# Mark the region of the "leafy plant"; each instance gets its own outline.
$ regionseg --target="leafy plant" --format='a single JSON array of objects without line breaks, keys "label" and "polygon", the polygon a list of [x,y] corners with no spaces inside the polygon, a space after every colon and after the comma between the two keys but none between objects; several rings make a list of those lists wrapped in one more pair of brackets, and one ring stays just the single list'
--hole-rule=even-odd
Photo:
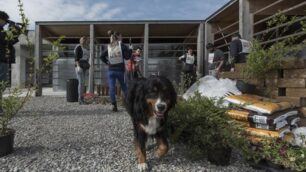
[{"label": "leafy plant", "polygon": [[[7,82],[1,81],[0,84],[0,94],[1,98],[0,101],[0,105],[3,111],[0,115],[0,136],[6,134],[9,121],[13,118],[29,99],[31,97],[35,87],[29,87],[24,97],[22,97],[22,93],[20,89],[14,88],[12,89],[8,88],[8,96],[2,99],[2,96],[8,85]],[[27,33],[27,28],[29,20],[25,16],[21,0],[18,0],[19,4],[18,5],[20,14],[22,21],[22,27],[20,31],[13,28],[5,31],[6,35],[5,39],[8,40],[16,39],[20,34],[25,34],[29,49],[33,48],[33,44],[29,40]],[[43,72],[47,72],[54,61],[59,57],[58,52],[63,50],[63,46],[59,43],[65,38],[61,36],[58,40],[52,42],[53,47],[57,49],[49,53],[47,57],[43,59],[44,63],[41,69],[37,71],[38,76]],[[34,60],[33,63],[34,65]]]},{"label": "leafy plant", "polygon": [[269,73],[270,72],[274,70],[280,69],[284,60],[287,55],[296,53],[302,49],[302,45],[291,45],[287,42],[290,40],[286,40],[275,43],[270,47],[268,49],[264,49],[259,42],[260,41],[254,40],[253,43],[252,48],[247,60],[246,65],[244,69],[244,73],[249,77],[254,77],[260,79],[266,78]]},{"label": "leafy plant", "polygon": [[222,108],[221,104],[222,100],[216,101],[218,100],[203,97],[198,93],[196,93],[195,96],[187,100],[183,100],[179,101],[175,108],[170,112],[169,117],[169,124],[173,130],[171,133],[171,138],[173,142],[182,143],[188,145],[191,151],[192,157],[197,157],[199,158],[207,156],[208,151],[225,148],[232,147],[239,147],[243,150],[247,150],[248,142],[244,136],[244,132],[240,124],[226,116],[225,112],[228,108]]},{"label": "leafy plant", "polygon": [[[289,56],[294,56],[305,46],[305,42],[298,44],[295,43],[299,36],[294,36],[288,37],[280,41],[277,41],[269,46],[268,48],[261,45],[260,40],[262,41],[267,34],[263,34],[261,38],[258,38],[253,41],[251,51],[248,55],[246,65],[243,71],[246,75],[246,76],[251,78],[254,77],[260,79],[266,78],[270,71],[273,71],[281,68],[281,66],[285,58]],[[267,22],[268,29],[274,27],[278,27],[278,32],[279,36],[283,35],[287,30],[288,32],[288,27],[292,24],[297,22],[298,17],[292,17],[290,18],[285,15],[281,13],[277,13],[272,19]],[[287,26],[283,26],[284,24],[288,24]],[[299,22],[302,24],[303,26],[303,22]],[[275,33],[269,34],[274,35]]]},{"label": "leafy plant", "polygon": [[279,139],[265,138],[259,144],[255,145],[249,141],[244,129],[245,125],[225,115],[225,111],[229,108],[222,108],[222,100],[211,99],[206,97],[201,97],[200,93],[196,93],[195,96],[187,100],[179,100],[175,108],[171,110],[168,117],[169,133],[172,142],[177,143],[182,143],[188,147],[188,154],[190,158],[204,158],[208,156],[208,152],[212,150],[216,150],[229,147],[234,148],[244,155],[243,156],[247,160],[258,162],[261,160],[267,160],[275,164],[298,171],[302,171],[306,169],[306,163],[305,159],[306,153],[306,149],[304,148],[293,146],[286,142]]},{"label": "leafy plant", "polygon": [[305,161],[306,149],[301,147],[296,146],[292,146],[291,144],[280,139],[270,138],[263,139],[257,147],[256,153],[255,151],[251,156],[252,159],[260,160],[263,159],[267,160],[275,164],[280,165],[286,168],[297,171],[302,171],[306,170],[306,163]]},{"label": "leafy plant", "polygon": [[[7,128],[9,122],[18,112],[23,106],[28,99],[29,99],[31,94],[33,90],[31,89],[30,88],[26,95],[26,96],[22,98],[21,96],[21,92],[19,89],[15,88],[13,90],[9,89],[9,92],[7,97],[3,98],[0,100],[0,104],[2,107],[3,112],[0,116],[0,136],[5,134],[6,133],[8,129]],[[3,95],[3,93],[7,86],[7,82],[1,81],[0,84],[0,95]]]},{"label": "leafy plant", "polygon": [[59,58],[59,52],[62,52],[65,48],[61,43],[64,39],[65,38],[64,36],[60,36],[58,39],[52,42],[51,43],[53,48],[54,48],[48,55],[48,56],[43,59],[43,63],[42,66],[38,72],[39,73],[47,72],[51,69],[53,62]]}]

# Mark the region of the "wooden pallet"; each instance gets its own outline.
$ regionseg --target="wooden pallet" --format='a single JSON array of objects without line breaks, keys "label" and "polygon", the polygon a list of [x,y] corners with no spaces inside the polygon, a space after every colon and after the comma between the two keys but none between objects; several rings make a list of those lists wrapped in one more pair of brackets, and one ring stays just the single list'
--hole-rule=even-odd
[{"label": "wooden pallet", "polygon": [[306,59],[287,59],[282,62],[281,69],[275,71],[269,72],[265,80],[264,81],[260,80],[247,78],[243,73],[244,67],[245,69],[245,64],[235,64],[235,72],[225,72],[221,73],[220,78],[228,78],[236,80],[243,80],[248,83],[256,85],[256,94],[264,96],[268,96],[268,97],[277,99],[281,101],[288,101],[299,107],[306,106]]}]

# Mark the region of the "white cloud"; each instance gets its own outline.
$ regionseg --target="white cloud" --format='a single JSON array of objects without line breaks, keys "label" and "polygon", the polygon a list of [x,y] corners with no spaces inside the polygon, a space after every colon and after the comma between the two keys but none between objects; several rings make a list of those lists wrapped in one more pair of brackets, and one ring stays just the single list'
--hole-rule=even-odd
[{"label": "white cloud", "polygon": [[108,4],[104,3],[98,3],[93,6],[91,8],[86,15],[86,18],[90,20],[92,20],[92,19],[97,17],[97,14],[101,13],[100,12],[105,10],[108,6]]},{"label": "white cloud", "polygon": [[119,8],[114,8],[116,9],[112,9],[107,12],[109,13],[105,13],[103,16],[104,19],[112,19],[113,17],[114,16],[120,13],[121,11],[121,9]]},{"label": "white cloud", "polygon": [[[108,20],[112,19],[121,12],[121,8],[113,8],[109,6],[109,4],[103,2],[91,3],[90,1],[78,0],[22,0],[24,7],[25,15],[29,18],[30,22],[30,28],[34,29],[34,21],[66,21],[75,20],[79,21],[86,20]],[[18,8],[18,0],[0,0],[0,5],[1,9],[9,14],[11,20],[20,21],[19,13]]]}]

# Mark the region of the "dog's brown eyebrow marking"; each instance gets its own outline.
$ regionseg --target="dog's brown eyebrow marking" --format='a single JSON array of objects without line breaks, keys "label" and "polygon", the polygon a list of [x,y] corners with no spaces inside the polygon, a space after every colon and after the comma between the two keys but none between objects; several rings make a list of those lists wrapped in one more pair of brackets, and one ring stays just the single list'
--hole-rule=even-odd
[{"label": "dog's brown eyebrow marking", "polygon": [[149,108],[147,114],[148,112],[149,116],[153,116],[153,107],[155,104],[157,100],[155,99],[148,99],[146,100],[148,104],[151,104]]}]

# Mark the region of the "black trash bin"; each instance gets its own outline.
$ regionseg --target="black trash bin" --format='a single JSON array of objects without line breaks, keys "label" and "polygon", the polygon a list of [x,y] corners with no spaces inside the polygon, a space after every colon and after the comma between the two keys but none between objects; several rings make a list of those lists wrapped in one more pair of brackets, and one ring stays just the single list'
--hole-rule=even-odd
[{"label": "black trash bin", "polygon": [[77,102],[78,100],[78,80],[76,79],[69,79],[67,80],[66,89],[66,94],[67,102]]}]

